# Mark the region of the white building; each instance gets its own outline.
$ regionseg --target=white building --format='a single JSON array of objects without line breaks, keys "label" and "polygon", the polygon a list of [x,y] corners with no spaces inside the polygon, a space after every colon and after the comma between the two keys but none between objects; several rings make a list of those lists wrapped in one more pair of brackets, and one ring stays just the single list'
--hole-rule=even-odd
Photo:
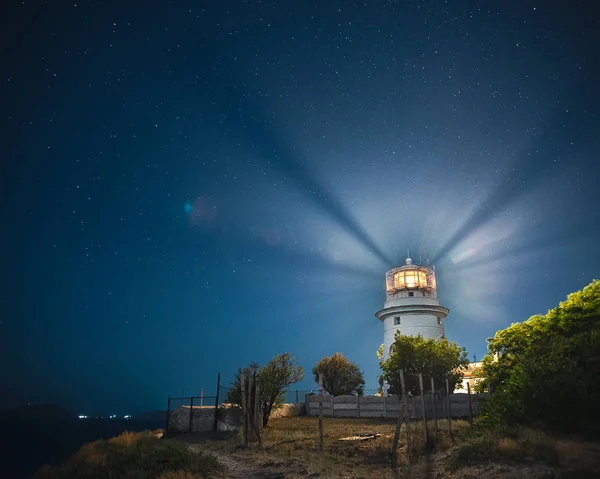
[{"label": "white building", "polygon": [[456,390],[463,393],[467,392],[467,384],[469,385],[472,392],[475,385],[481,381],[480,371],[479,371],[482,366],[483,362],[471,362],[463,373],[463,377],[462,382],[460,386],[457,384]]},{"label": "white building", "polygon": [[437,293],[434,269],[412,264],[411,258],[407,258],[404,266],[393,269],[386,274],[386,300],[383,309],[377,312],[376,317],[384,324],[384,360],[388,358],[394,339],[396,331],[400,331],[402,335],[415,336],[420,334],[425,338],[441,339],[445,337],[444,321],[450,310],[439,304]]}]

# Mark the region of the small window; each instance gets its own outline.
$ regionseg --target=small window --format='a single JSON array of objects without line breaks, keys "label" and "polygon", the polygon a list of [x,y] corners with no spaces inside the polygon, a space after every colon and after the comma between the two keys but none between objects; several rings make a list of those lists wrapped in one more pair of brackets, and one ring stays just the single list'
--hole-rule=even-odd
[{"label": "small window", "polygon": [[442,319],[440,318],[437,319],[438,325],[441,325],[442,323]]},{"label": "small window", "polygon": [[400,325],[401,323],[401,318],[399,317],[394,317],[394,325]]},{"label": "small window", "polygon": [[414,296],[414,292],[410,292],[408,293],[409,297],[413,297]]}]

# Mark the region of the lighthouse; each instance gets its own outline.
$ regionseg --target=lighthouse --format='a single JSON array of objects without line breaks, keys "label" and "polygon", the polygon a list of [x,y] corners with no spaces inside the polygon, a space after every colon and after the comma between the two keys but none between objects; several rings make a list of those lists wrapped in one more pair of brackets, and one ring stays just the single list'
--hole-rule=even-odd
[{"label": "lighthouse", "polygon": [[439,304],[436,287],[435,270],[425,266],[414,265],[411,258],[407,258],[405,265],[391,270],[386,273],[386,299],[383,309],[377,312],[376,317],[384,324],[384,342],[383,359],[386,360],[389,356],[397,331],[404,335],[411,336],[416,336],[420,334],[426,339],[431,338],[438,340],[445,337],[444,321],[450,310]]}]

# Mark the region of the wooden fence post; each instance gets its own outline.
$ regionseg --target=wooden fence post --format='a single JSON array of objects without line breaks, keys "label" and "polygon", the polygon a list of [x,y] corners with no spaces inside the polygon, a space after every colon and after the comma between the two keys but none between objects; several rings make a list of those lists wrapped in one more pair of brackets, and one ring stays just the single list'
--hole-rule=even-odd
[{"label": "wooden fence post", "polygon": [[387,418],[387,397],[385,392],[384,391],[383,398],[383,416],[386,420]]},{"label": "wooden fence post", "polygon": [[245,379],[244,374],[241,374],[240,377],[241,395],[243,416],[244,420],[243,421],[243,435],[244,447],[248,447],[248,428],[249,424],[246,397],[246,390]]},{"label": "wooden fence post", "polygon": [[412,441],[410,431],[410,422],[408,412],[408,398],[406,390],[405,379],[403,369],[400,373],[401,384],[401,388],[405,409],[404,415],[406,432],[407,440],[407,451],[410,463],[412,460]]},{"label": "wooden fence post", "polygon": [[257,378],[256,371],[254,374],[255,396],[254,394],[254,427],[257,438],[258,445],[262,448],[262,439],[260,433],[261,423],[260,410],[261,412],[260,401],[260,393],[259,384]]},{"label": "wooden fence post", "polygon": [[472,425],[473,421],[472,406],[471,391],[470,384],[468,381],[467,383],[468,398],[469,414],[469,424]]},{"label": "wooden fence post", "polygon": [[426,412],[425,399],[424,395],[425,395],[423,383],[423,377],[422,373],[419,373],[419,383],[421,395],[422,415],[424,431],[424,435],[425,445],[428,449],[428,434],[427,421]]},{"label": "wooden fence post", "polygon": [[[398,412],[398,416],[394,435],[393,440],[392,449],[391,454],[392,452],[392,469],[395,470],[397,469],[397,451],[399,439],[401,425],[403,417],[402,402],[400,402],[400,406]],[[402,383],[403,381],[403,370],[401,368],[399,371]],[[402,401],[406,398],[402,397]]]},{"label": "wooden fence post", "polygon": [[358,418],[362,417],[361,416],[360,401],[360,395],[361,394],[357,395],[357,408]]},{"label": "wooden fence post", "polygon": [[438,432],[437,408],[435,393],[435,388],[434,379],[435,378],[431,377],[431,387],[432,397],[433,411],[434,427],[435,433],[437,436]]},{"label": "wooden fence post", "polygon": [[319,375],[319,440],[320,450],[323,451],[323,375],[321,372]]},{"label": "wooden fence post", "polygon": [[449,381],[447,375],[445,379],[446,391],[447,416],[449,431],[450,438],[453,439],[452,426],[452,416],[450,406],[450,398]]}]

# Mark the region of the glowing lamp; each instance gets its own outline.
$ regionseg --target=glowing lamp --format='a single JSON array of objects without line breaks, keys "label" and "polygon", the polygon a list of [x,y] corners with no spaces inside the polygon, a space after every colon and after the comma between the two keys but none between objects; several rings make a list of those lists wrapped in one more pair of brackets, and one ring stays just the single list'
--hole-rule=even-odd
[{"label": "glowing lamp", "polygon": [[434,267],[414,265],[411,258],[407,258],[405,265],[388,271],[386,275],[386,300],[383,309],[377,312],[376,316],[384,325],[384,361],[389,356],[397,331],[404,335],[414,336],[418,335],[437,340],[445,338],[444,321],[449,312],[447,308],[439,304]]}]

